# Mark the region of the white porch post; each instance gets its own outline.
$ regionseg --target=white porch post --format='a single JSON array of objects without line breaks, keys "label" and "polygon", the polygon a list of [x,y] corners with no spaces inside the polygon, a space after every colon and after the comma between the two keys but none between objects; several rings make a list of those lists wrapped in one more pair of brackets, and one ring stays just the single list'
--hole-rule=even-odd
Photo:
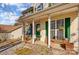
[{"label": "white porch post", "polygon": [[22,41],[26,40],[25,39],[25,23],[23,21],[22,30]]},{"label": "white porch post", "polygon": [[35,34],[34,27],[35,29],[34,25],[34,21],[33,19],[32,26],[32,44],[34,44]]},{"label": "white porch post", "polygon": [[24,41],[24,35],[22,33],[22,41]]},{"label": "white porch post", "polygon": [[78,6],[78,55],[79,53],[79,4]]},{"label": "white porch post", "polygon": [[49,15],[48,20],[48,48],[50,48],[50,40],[51,40],[50,36],[50,32],[51,22],[50,23],[51,20]]},{"label": "white porch post", "polygon": [[55,21],[55,38],[57,41],[57,21]]}]

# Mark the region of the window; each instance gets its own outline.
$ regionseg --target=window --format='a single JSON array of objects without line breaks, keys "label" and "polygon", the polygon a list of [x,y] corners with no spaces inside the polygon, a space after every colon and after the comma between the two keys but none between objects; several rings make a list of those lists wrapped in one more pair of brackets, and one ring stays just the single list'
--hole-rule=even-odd
[{"label": "window", "polygon": [[61,20],[57,20],[57,30],[58,28],[57,33],[57,39],[63,39],[64,37],[64,19],[59,19]]},{"label": "window", "polygon": [[31,23],[28,29],[27,34],[32,36],[32,25]]},{"label": "window", "polygon": [[51,21],[51,29],[55,29],[55,21]]},{"label": "window", "polygon": [[57,28],[63,27],[64,25],[64,20],[62,19],[60,20],[58,20],[57,23]]},{"label": "window", "polygon": [[36,8],[37,11],[39,11],[43,9],[43,3],[40,3]]},{"label": "window", "polygon": [[51,21],[51,39],[55,39],[55,21]]}]

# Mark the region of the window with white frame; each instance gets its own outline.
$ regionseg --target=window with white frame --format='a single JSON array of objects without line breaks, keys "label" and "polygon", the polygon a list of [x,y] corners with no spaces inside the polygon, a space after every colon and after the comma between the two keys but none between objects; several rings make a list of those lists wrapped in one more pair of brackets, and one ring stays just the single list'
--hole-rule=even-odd
[{"label": "window with white frame", "polygon": [[55,21],[51,21],[51,39],[55,39]]},{"label": "window with white frame", "polygon": [[36,7],[36,11],[44,10],[43,9],[43,3],[41,3]]},{"label": "window with white frame", "polygon": [[62,19],[60,20],[58,20],[57,23],[57,28],[64,27],[64,20]]},{"label": "window with white frame", "polygon": [[55,21],[51,21],[51,29],[55,29]]},{"label": "window with white frame", "polygon": [[59,19],[61,20],[57,20],[57,30],[58,28],[57,33],[57,38],[59,39],[63,39],[64,37],[64,19]]}]

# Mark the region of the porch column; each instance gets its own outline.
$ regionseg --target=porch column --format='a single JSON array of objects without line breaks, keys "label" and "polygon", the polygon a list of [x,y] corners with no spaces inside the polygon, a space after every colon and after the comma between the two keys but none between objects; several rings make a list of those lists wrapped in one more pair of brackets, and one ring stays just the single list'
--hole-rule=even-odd
[{"label": "porch column", "polygon": [[79,53],[79,4],[78,6],[78,55]]},{"label": "porch column", "polygon": [[25,22],[23,22],[22,29],[22,41],[26,40],[25,39]]},{"label": "porch column", "polygon": [[50,37],[50,32],[51,22],[50,15],[48,18],[48,48],[50,48],[50,42],[51,38]]},{"label": "porch column", "polygon": [[35,34],[34,27],[35,29],[34,25],[34,21],[33,19],[32,26],[32,44],[34,44]]}]

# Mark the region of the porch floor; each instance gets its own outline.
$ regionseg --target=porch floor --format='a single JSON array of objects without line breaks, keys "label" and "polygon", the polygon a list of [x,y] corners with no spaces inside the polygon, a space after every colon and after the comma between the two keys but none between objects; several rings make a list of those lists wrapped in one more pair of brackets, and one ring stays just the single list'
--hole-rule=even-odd
[{"label": "porch floor", "polygon": [[0,53],[0,55],[18,55],[14,52],[18,49],[24,48],[28,48],[32,50],[32,53],[28,54],[29,55],[76,55],[76,54],[73,50],[72,52],[62,49],[60,49],[53,47],[49,49],[48,49],[46,44],[42,43],[43,42],[36,41],[34,45],[33,43],[32,45],[31,40],[30,40],[26,43],[23,42],[17,45],[6,50]]}]

